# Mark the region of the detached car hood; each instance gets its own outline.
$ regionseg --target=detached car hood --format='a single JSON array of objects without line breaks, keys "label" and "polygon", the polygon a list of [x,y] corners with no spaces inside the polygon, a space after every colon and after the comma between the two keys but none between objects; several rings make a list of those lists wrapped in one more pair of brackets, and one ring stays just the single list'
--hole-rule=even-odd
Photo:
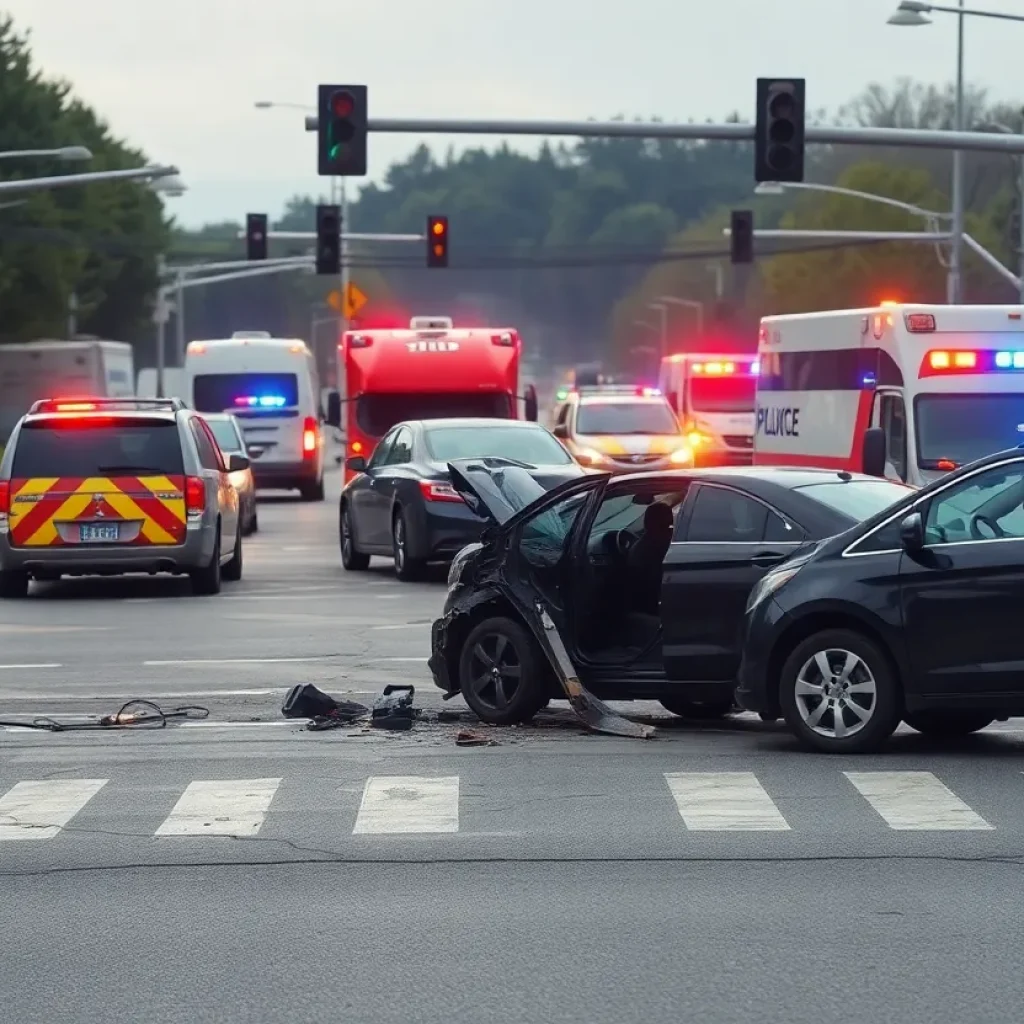
[{"label": "detached car hood", "polygon": [[475,514],[500,526],[537,501],[564,487],[571,486],[588,474],[577,464],[539,467],[500,457],[487,457],[474,459],[460,459],[447,463],[452,486]]}]

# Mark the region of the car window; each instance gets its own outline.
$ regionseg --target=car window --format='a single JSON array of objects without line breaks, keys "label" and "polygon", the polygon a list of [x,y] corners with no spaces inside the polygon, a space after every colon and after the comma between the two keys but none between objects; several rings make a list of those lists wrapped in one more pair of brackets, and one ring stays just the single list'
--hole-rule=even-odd
[{"label": "car window", "polygon": [[277,410],[297,407],[299,403],[298,377],[293,373],[244,372],[224,374],[198,374],[193,379],[193,407],[200,412],[221,412],[233,410],[256,410],[272,413]]},{"label": "car window", "polygon": [[944,491],[930,502],[925,518],[925,538],[927,544],[955,543],[973,540],[984,540],[1002,536],[1024,538],[1024,463],[991,469],[970,477]]},{"label": "car window", "polygon": [[776,512],[768,511],[767,521],[763,538],[766,543],[793,543],[802,541],[805,537],[804,531],[794,523]]},{"label": "car window", "polygon": [[768,517],[768,508],[761,503],[734,490],[714,486],[702,485],[697,493],[692,514],[689,521],[686,540],[690,542],[711,542],[752,543],[761,542],[764,536]]},{"label": "car window", "polygon": [[532,566],[539,568],[552,568],[558,563],[563,554],[565,543],[576,519],[589,494],[573,494],[529,519],[522,525],[518,546],[521,557]]},{"label": "car window", "polygon": [[904,517],[901,515],[858,543],[851,549],[851,553],[874,553],[878,552],[900,550],[902,546],[900,535],[900,525]]},{"label": "car window", "polygon": [[582,435],[678,435],[680,431],[679,424],[666,400],[639,399],[635,401],[587,401],[578,408],[576,419],[576,433]]},{"label": "car window", "polygon": [[93,422],[85,419],[55,419],[27,422],[18,437],[13,460],[12,476],[16,478],[34,477],[75,478],[83,479],[122,474],[135,476],[144,475],[181,476],[184,472],[182,449],[177,423],[172,420],[134,421],[121,420]]},{"label": "car window", "polygon": [[627,530],[638,536],[642,531],[647,508],[656,501],[669,505],[675,518],[678,514],[685,492],[681,492],[658,494],[631,492],[627,494],[618,494],[605,497],[597,511],[588,538],[588,549],[595,549],[602,543],[603,537],[609,533],[616,533],[622,530]]},{"label": "car window", "polygon": [[815,483],[794,489],[800,493],[858,522],[862,522],[883,511],[891,505],[906,498],[915,491],[913,487],[892,481],[877,479],[844,481],[836,477],[826,483]]},{"label": "car window", "polygon": [[434,461],[445,462],[463,458],[502,457],[533,465],[570,465],[573,460],[564,447],[546,429],[523,425],[494,426],[476,425],[463,427],[429,427],[425,433],[426,448]]},{"label": "car window", "polygon": [[375,447],[367,464],[367,469],[374,469],[386,463],[389,451],[397,433],[393,431],[385,435]]},{"label": "car window", "polygon": [[412,461],[412,433],[410,428],[404,427],[399,429],[383,464],[388,465],[406,464]]},{"label": "car window", "polygon": [[233,422],[229,420],[206,420],[208,425],[221,451],[225,453],[244,453],[244,445]]},{"label": "car window", "polygon": [[200,462],[204,469],[216,470],[220,471],[224,469],[222,458],[204,423],[197,418],[192,420],[190,426],[197,445]]}]

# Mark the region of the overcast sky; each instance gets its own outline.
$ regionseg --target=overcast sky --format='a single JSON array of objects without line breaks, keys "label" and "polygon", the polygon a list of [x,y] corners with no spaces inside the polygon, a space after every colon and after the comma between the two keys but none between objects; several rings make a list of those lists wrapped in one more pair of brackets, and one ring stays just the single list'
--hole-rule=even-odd
[{"label": "overcast sky", "polygon": [[[172,205],[184,224],[243,218],[247,211],[278,213],[288,195],[321,190],[315,171],[315,136],[304,132],[301,110],[255,110],[255,100],[313,104],[318,82],[368,83],[371,115],[410,116],[586,119],[621,114],[676,120],[722,118],[733,109],[752,119],[756,76],[806,76],[809,106],[836,108],[872,81],[890,82],[900,75],[935,83],[951,80],[955,70],[956,18],[939,12],[928,27],[898,28],[885,24],[898,0],[628,0],[518,0],[514,4],[484,0],[291,0],[285,4],[232,0],[9,0],[3,5],[32,36],[35,57],[46,72],[68,79],[120,136],[143,148],[152,159],[178,164],[190,191]],[[994,99],[1024,99],[1020,69],[1024,24],[972,17],[967,21],[966,73],[969,80],[990,87]],[[390,163],[421,141],[413,136],[372,135],[369,177],[378,181]],[[968,5],[1024,15],[1024,0],[972,0]],[[465,139],[429,138],[439,148]]]}]

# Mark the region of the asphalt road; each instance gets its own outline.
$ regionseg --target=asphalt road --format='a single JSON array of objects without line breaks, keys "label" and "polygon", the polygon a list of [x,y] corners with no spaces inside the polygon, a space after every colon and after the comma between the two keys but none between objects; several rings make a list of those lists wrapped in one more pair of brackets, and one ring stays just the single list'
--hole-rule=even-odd
[{"label": "asphalt road", "polygon": [[[0,717],[96,715],[134,696],[210,707],[208,720],[144,732],[43,734],[8,728],[0,733],[0,928],[5,941],[0,997],[4,1021],[144,1022],[415,1021],[476,1022],[812,1022],[816,1024],[1018,1022],[1024,989],[1017,963],[1022,902],[1024,731],[1015,722],[945,747],[906,731],[877,758],[825,758],[798,752],[784,731],[744,716],[713,725],[687,724],[662,715],[652,743],[581,734],[557,707],[531,728],[490,730],[465,719],[437,721],[440,703],[424,673],[429,621],[442,602],[442,581],[400,586],[385,563],[364,575],[344,575],[337,560],[335,491],[323,506],[278,499],[261,508],[261,532],[246,548],[246,579],[213,598],[194,598],[176,581],[68,581],[36,588],[29,600],[0,607]],[[354,728],[314,734],[279,717],[282,694],[297,681],[366,702],[387,682],[413,682],[426,719],[405,735]],[[463,749],[454,739],[468,727],[494,744]]]}]

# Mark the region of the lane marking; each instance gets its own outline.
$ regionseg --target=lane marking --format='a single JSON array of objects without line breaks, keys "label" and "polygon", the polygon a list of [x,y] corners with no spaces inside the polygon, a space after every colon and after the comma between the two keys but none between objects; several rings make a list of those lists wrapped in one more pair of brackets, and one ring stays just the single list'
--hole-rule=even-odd
[{"label": "lane marking", "polygon": [[11,623],[0,624],[0,634],[39,634],[64,633],[112,631],[116,627],[61,625],[45,626]]},{"label": "lane marking", "polygon": [[371,629],[375,631],[389,631],[411,629],[419,629],[431,626],[431,622],[421,622],[386,625],[380,625],[372,626]]},{"label": "lane marking", "polygon": [[871,772],[843,772],[845,776],[893,830],[931,831],[992,830],[992,826],[961,800],[932,773],[925,771],[875,771]]},{"label": "lane marking", "polygon": [[246,837],[255,835],[263,823],[272,800],[282,780],[278,778],[248,780],[192,781],[188,786],[169,815],[155,832],[158,837],[203,835]]},{"label": "lane marking", "polygon": [[383,594],[374,596],[376,600],[396,600],[400,599],[404,595],[400,594]]},{"label": "lane marking", "polygon": [[93,780],[58,780],[17,782],[0,800],[0,840],[40,840],[54,838],[106,784],[108,779]]},{"label": "lane marking", "polygon": [[[5,691],[0,690],[0,700],[9,701],[34,701],[59,703],[65,701],[123,701],[132,699],[134,692],[108,693],[92,693],[80,694],[70,693],[40,694],[35,692]],[[265,696],[287,693],[291,687],[269,687],[267,688],[197,690],[155,693],[147,693],[147,699],[178,699],[200,697]],[[56,717],[57,713],[49,710],[39,713]]]},{"label": "lane marking", "polygon": [[688,830],[697,831],[789,831],[790,827],[753,772],[714,772],[692,773],[677,772],[663,775]]},{"label": "lane marking", "polygon": [[65,667],[60,663],[27,663],[23,664],[0,664],[0,670],[29,670],[52,669],[57,669]]},{"label": "lane marking", "polygon": [[254,658],[195,659],[159,660],[149,660],[142,663],[146,667],[193,666],[238,665],[284,664],[319,662],[336,659],[347,655],[325,655],[306,657]]},{"label": "lane marking", "polygon": [[401,663],[427,663],[428,657],[384,657],[371,659],[374,662]]},{"label": "lane marking", "polygon": [[456,833],[459,828],[459,777],[430,778],[426,777],[372,776],[367,779],[352,834],[365,834]]}]

